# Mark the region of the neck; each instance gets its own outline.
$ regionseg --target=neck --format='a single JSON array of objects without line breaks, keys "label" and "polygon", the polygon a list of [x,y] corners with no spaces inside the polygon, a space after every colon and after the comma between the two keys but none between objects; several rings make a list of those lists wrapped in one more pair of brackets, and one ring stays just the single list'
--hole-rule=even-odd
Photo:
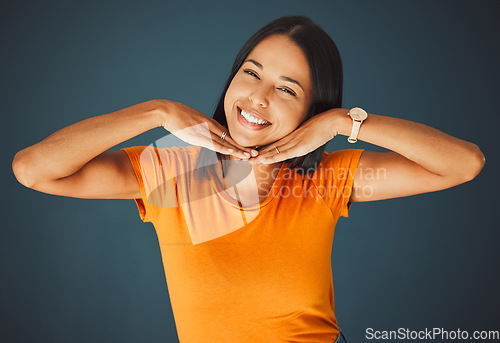
[{"label": "neck", "polygon": [[274,180],[281,166],[282,162],[278,162],[273,164],[255,164],[253,165],[247,162],[243,161],[237,159],[231,156],[227,164],[227,170],[225,170],[225,175],[224,179],[228,179],[237,180],[241,182],[245,182],[253,175],[258,185],[261,181],[265,182],[272,178]]},{"label": "neck", "polygon": [[[261,200],[266,198],[276,178],[282,163],[280,162],[268,165],[264,164],[257,164],[253,165],[247,162],[238,160],[231,156],[227,163],[227,167],[224,178],[222,178],[222,174],[218,175],[225,189],[232,192],[232,187],[236,185],[237,191],[241,195],[253,196],[257,191]],[[256,185],[258,189],[254,189]]]}]

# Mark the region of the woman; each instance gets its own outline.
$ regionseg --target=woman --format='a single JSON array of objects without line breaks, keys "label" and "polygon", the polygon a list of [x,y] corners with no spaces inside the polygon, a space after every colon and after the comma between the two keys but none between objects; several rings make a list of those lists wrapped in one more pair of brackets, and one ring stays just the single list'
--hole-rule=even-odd
[{"label": "woman", "polygon": [[[212,119],[182,104],[167,100],[152,100],[114,112],[87,119],[57,131],[40,142],[17,153],[13,162],[13,170],[20,183],[38,191],[70,197],[136,199],[142,220],[155,224],[180,342],[346,342],[335,317],[330,255],[335,225],[340,216],[347,217],[350,203],[400,197],[446,189],[473,179],[483,167],[485,158],[477,146],[422,124],[341,107],[342,89],[341,61],[335,44],[325,32],[305,16],[278,18],[255,33],[238,53],[229,78]],[[113,151],[105,150],[159,125],[192,145],[187,147],[134,147]],[[338,135],[347,136],[352,143],[358,139],[386,148],[390,152],[375,152],[353,149],[324,153],[326,143]]]}]

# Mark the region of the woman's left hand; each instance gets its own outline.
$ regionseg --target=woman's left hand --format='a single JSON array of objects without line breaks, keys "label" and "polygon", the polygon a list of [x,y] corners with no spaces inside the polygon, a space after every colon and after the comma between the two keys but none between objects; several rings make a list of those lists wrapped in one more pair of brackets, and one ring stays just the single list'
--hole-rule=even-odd
[{"label": "woman's left hand", "polygon": [[270,164],[286,160],[292,158],[305,155],[321,146],[331,140],[337,135],[338,131],[336,124],[335,118],[340,115],[342,111],[347,111],[341,108],[336,108],[321,113],[314,116],[300,125],[299,127],[281,139],[271,144],[259,151],[259,156],[248,159],[248,163],[255,164],[261,163],[266,164]]}]

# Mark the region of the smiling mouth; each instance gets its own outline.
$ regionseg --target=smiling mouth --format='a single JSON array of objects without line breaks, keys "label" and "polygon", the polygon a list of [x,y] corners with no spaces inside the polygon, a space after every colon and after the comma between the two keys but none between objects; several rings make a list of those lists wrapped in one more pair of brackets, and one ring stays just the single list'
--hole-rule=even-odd
[{"label": "smiling mouth", "polygon": [[248,113],[238,107],[238,112],[239,116],[241,116],[247,124],[258,127],[265,127],[273,124],[271,124],[271,123],[262,119],[257,118],[251,114]]}]

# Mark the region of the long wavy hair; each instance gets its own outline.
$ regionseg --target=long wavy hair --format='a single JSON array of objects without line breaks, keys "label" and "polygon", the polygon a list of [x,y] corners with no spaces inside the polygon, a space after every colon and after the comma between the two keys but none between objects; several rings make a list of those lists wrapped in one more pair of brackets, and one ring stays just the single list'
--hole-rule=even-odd
[{"label": "long wavy hair", "polygon": [[[227,122],[224,107],[224,99],[231,82],[246,58],[256,45],[268,36],[276,34],[286,36],[298,45],[306,56],[310,70],[312,82],[312,98],[305,121],[318,114],[333,108],[340,108],[342,104],[343,81],[342,64],[339,52],[333,40],[325,31],[306,16],[285,16],[274,20],[257,31],[241,48],[236,57],[230,73],[212,118],[227,129]],[[285,160],[284,163],[290,163],[290,169],[294,169],[303,176],[314,172],[322,158],[326,143],[306,155]],[[202,147],[194,170],[201,171],[201,179],[208,176],[208,168],[213,168],[209,156],[214,153],[206,148]],[[227,164],[228,156],[217,152],[217,158],[222,166],[222,174],[224,177]]]}]

